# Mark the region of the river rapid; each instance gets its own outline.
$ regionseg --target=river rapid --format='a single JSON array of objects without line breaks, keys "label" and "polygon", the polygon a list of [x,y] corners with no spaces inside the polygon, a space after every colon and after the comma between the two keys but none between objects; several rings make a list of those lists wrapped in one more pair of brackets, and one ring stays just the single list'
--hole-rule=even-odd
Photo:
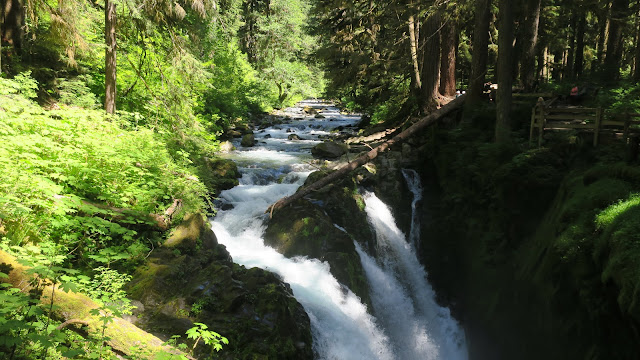
[{"label": "river rapid", "polygon": [[[419,235],[416,220],[412,221],[412,230],[409,239],[396,227],[392,212],[372,193],[364,193],[368,219],[376,234],[379,258],[373,258],[356,243],[356,247],[369,283],[373,309],[368,309],[355,294],[340,284],[333,276],[327,263],[304,257],[288,259],[273,249],[264,245],[263,236],[268,218],[264,211],[280,198],[293,194],[314,169],[310,148],[331,136],[333,129],[352,129],[361,119],[356,115],[344,115],[332,104],[310,101],[306,101],[286,110],[284,114],[293,119],[284,124],[255,131],[257,143],[254,147],[242,148],[238,142],[234,144],[238,149],[225,156],[235,161],[242,175],[239,185],[221,193],[220,200],[224,205],[212,222],[212,227],[220,243],[225,245],[236,263],[249,267],[259,267],[279,274],[285,282],[289,283],[296,298],[304,307],[311,320],[314,352],[317,359],[348,360],[391,359],[406,360],[419,359],[464,360],[468,358],[464,333],[447,309],[436,304],[433,290],[426,280],[426,272],[417,259],[415,249]],[[420,200],[420,183],[415,175],[405,173],[416,202]],[[322,117],[317,118],[303,111],[304,106],[322,110]],[[290,140],[292,134],[297,135],[301,140]]]}]

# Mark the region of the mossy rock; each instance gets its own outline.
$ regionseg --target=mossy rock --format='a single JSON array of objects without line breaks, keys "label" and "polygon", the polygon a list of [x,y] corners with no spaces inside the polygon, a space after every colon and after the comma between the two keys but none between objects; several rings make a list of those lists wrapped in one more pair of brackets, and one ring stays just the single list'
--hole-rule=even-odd
[{"label": "mossy rock", "polygon": [[[139,316],[138,325],[166,339],[175,334],[182,334],[196,322],[205,323],[213,330],[228,338],[230,342],[217,356],[226,359],[313,359],[310,322],[306,312],[293,296],[291,289],[274,274],[258,268],[247,269],[234,263],[223,245],[216,244],[211,247],[199,246],[210,230],[201,216],[188,218],[173,234],[163,247],[154,251],[145,265],[138,268],[128,288],[129,294],[144,305],[144,312]],[[204,346],[199,346],[196,353],[205,356],[211,350]],[[193,251],[195,244],[198,251]]]},{"label": "mossy rock", "polygon": [[340,143],[332,141],[326,141],[313,147],[311,151],[312,155],[317,158],[328,159],[336,159],[340,157],[348,152],[348,146],[343,143]]},{"label": "mossy rock", "polygon": [[[273,247],[287,257],[306,256],[328,262],[332,273],[338,281],[347,286],[367,304],[370,304],[368,285],[351,235],[335,226],[335,222],[323,209],[307,200],[300,199],[289,206],[274,213],[268,224],[264,237],[266,244]],[[343,221],[348,222],[348,218]]]},{"label": "mossy rock", "polygon": [[168,239],[164,242],[163,246],[169,249],[176,249],[184,253],[192,254],[201,249],[208,250],[214,249],[218,243],[215,235],[211,229],[208,223],[201,214],[188,214],[178,226],[173,229]]},{"label": "mossy rock", "polygon": [[239,184],[239,179],[241,176],[236,164],[231,160],[219,158],[203,158],[196,161],[195,162],[198,167],[198,176],[211,192],[216,197],[221,191],[231,189]]},{"label": "mossy rock", "polygon": [[[141,359],[156,359],[159,354],[163,353],[167,355],[173,354],[178,356],[182,354],[179,350],[165,345],[161,339],[145,331],[121,317],[113,316],[109,322],[105,323],[103,316],[93,313],[98,310],[102,313],[102,306],[83,294],[61,289],[59,284],[49,284],[43,286],[40,299],[40,304],[51,304],[51,315],[53,319],[66,320],[74,320],[83,324],[83,329],[96,338],[105,337],[105,343],[116,353]],[[0,250],[0,269],[9,276],[1,282],[7,282],[25,292],[30,292],[32,280],[34,276],[32,271],[28,267],[21,265],[12,255]]]},{"label": "mossy rock", "polygon": [[248,133],[250,134],[245,134],[242,138],[241,142],[241,146],[246,147],[253,147],[255,144],[255,137],[253,133]]}]

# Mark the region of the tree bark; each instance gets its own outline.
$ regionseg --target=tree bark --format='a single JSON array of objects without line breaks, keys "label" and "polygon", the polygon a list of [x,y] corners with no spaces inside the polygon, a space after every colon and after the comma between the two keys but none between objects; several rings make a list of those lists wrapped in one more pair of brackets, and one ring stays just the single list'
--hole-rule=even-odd
[{"label": "tree bark", "polygon": [[635,44],[636,44],[634,60],[634,67],[633,80],[636,82],[640,82],[640,2],[639,0],[636,16],[636,40]]},{"label": "tree bark", "polygon": [[392,146],[403,142],[422,129],[435,123],[454,110],[459,109],[465,102],[466,94],[457,98],[441,108],[436,110],[429,115],[421,119],[402,132],[391,139],[383,143],[365,154],[346,164],[337,170],[309,185],[299,189],[296,193],[288,197],[281,199],[267,209],[267,213],[276,211],[284,207],[314,191],[319,189],[344,176],[350,172],[374,159],[379,155],[385,152]]},{"label": "tree bark", "polygon": [[522,41],[520,57],[521,61],[520,74],[520,78],[525,91],[532,91],[535,87],[537,78],[536,73],[536,65],[535,61],[537,52],[539,32],[541,7],[542,0],[529,0],[527,3],[527,16],[524,23],[524,29]]},{"label": "tree bark", "polygon": [[579,12],[579,18],[576,31],[576,49],[575,54],[574,73],[576,78],[582,77],[584,66],[584,51],[585,45],[584,40],[586,24],[586,13],[582,8]]},{"label": "tree bark", "polygon": [[560,81],[562,79],[563,69],[564,52],[563,49],[555,49],[552,54],[554,59],[551,74],[552,79],[556,81]]},{"label": "tree bark", "polygon": [[475,23],[473,41],[472,65],[468,91],[468,104],[472,105],[481,101],[484,88],[485,78],[487,69],[488,53],[491,0],[477,0],[475,6]]},{"label": "tree bark", "polygon": [[422,112],[427,113],[437,108],[438,102],[438,89],[440,78],[440,37],[441,15],[439,9],[426,18],[424,27],[420,30],[420,35],[423,39],[422,43],[424,54],[422,71],[421,75],[422,79]]},{"label": "tree bark", "polygon": [[116,54],[116,4],[111,0],[106,0],[105,5],[105,40],[106,44],[105,57],[105,111],[109,114],[115,113],[116,107],[116,77],[117,73]]},{"label": "tree bark", "polygon": [[420,96],[422,87],[421,80],[419,61],[418,56],[418,38],[416,35],[416,24],[414,16],[410,14],[408,21],[409,32],[410,52],[412,62],[413,70],[412,78],[413,84],[413,89],[417,96]]},{"label": "tree bark", "polygon": [[0,34],[2,43],[11,44],[18,54],[20,54],[22,46],[22,42],[24,34],[25,16],[25,7],[20,0],[2,0],[0,3],[0,20],[1,28]]},{"label": "tree bark", "polygon": [[500,17],[499,22],[498,55],[498,70],[497,110],[497,115],[495,131],[495,138],[497,143],[506,143],[510,141],[510,133],[511,129],[510,122],[510,115],[512,95],[512,69],[513,63],[512,59],[513,47],[513,13],[512,0],[499,0],[499,13]]},{"label": "tree bark", "polygon": [[596,46],[596,58],[592,67],[592,69],[600,69],[600,66],[604,63],[605,48],[607,41],[606,41],[608,36],[610,17],[610,10],[611,2],[607,0],[606,4],[605,9],[599,13],[598,19],[599,27],[599,31],[598,40]]},{"label": "tree bark", "polygon": [[456,80],[455,76],[456,66],[456,51],[458,39],[457,36],[457,30],[452,18],[448,20],[443,26],[441,32],[441,54],[440,77],[440,81],[439,90],[440,94],[447,96],[454,96],[456,93]]},{"label": "tree bark", "polygon": [[574,79],[574,62],[576,42],[576,29],[578,20],[577,19],[577,14],[573,13],[571,16],[569,29],[568,40],[568,46],[566,62],[565,71],[565,79]]},{"label": "tree bark", "polygon": [[617,80],[620,78],[620,69],[623,56],[623,47],[624,32],[627,19],[630,14],[629,9],[629,0],[612,0],[609,31],[609,35],[607,43],[607,49],[604,63],[603,74],[603,79],[610,81]]}]

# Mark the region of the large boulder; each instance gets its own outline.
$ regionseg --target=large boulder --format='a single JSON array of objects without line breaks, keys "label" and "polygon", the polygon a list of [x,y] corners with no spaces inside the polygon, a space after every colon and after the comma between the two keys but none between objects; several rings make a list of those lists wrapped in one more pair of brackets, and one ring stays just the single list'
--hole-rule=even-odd
[{"label": "large boulder", "polygon": [[164,247],[171,249],[176,249],[184,253],[193,254],[197,251],[202,250],[211,250],[218,245],[217,239],[210,227],[205,224],[204,217],[200,214],[188,214],[181,223],[173,229],[169,237],[164,243]]},{"label": "large boulder", "polygon": [[308,114],[309,115],[313,115],[318,114],[318,110],[312,107],[308,106],[307,106],[303,108],[304,113]]},{"label": "large boulder", "polygon": [[241,146],[246,147],[253,147],[255,143],[255,137],[253,133],[250,133],[243,136],[241,142]]},{"label": "large boulder", "polygon": [[329,159],[334,159],[338,158],[347,153],[348,149],[347,145],[342,143],[338,143],[331,141],[326,141],[313,147],[311,151],[313,156],[318,158]]},{"label": "large boulder", "polygon": [[[131,298],[138,301],[144,310],[137,317],[136,324],[166,340],[173,335],[182,335],[197,322],[206,324],[212,330],[228,338],[229,342],[217,356],[222,359],[313,359],[312,342],[309,317],[293,295],[291,288],[273,273],[257,268],[248,269],[233,262],[225,247],[218,244],[207,222],[199,215],[187,216],[185,223],[179,226],[161,248],[154,250],[145,263],[137,269],[127,291]],[[199,346],[195,355],[204,359],[211,350],[205,346]]]},{"label": "large boulder", "polygon": [[238,180],[241,176],[236,164],[231,160],[214,157],[214,158],[203,157],[195,162],[198,164],[198,177],[206,186],[213,195],[217,196],[221,191],[233,188],[239,184]]},{"label": "large boulder", "polygon": [[[305,199],[301,199],[288,206],[273,213],[264,235],[265,243],[275,248],[287,257],[306,256],[329,262],[331,272],[339,282],[345,285],[361,298],[364,303],[370,304],[368,283],[360,262],[360,258],[355,249],[354,240],[358,242],[371,253],[375,251],[374,242],[375,238],[370,228],[364,208],[364,203],[353,178],[348,177],[315,191]],[[311,173],[306,184],[313,182],[326,174],[320,172]]]}]

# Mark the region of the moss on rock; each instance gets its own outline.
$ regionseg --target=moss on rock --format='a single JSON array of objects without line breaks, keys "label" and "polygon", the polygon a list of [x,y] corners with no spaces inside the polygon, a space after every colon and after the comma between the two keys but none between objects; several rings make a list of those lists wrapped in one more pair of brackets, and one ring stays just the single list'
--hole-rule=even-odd
[{"label": "moss on rock", "polygon": [[[185,223],[178,227],[164,247],[153,252],[145,265],[138,268],[129,286],[129,292],[133,298],[143,303],[145,311],[139,317],[138,324],[167,338],[174,334],[182,334],[196,322],[205,323],[213,330],[228,338],[230,342],[217,357],[227,359],[313,359],[312,342],[309,319],[303,308],[293,296],[291,289],[274,274],[258,268],[247,269],[234,263],[223,245],[199,246],[195,252],[193,246],[207,240],[201,238],[214,235],[199,214],[186,219]],[[206,347],[199,346],[199,355],[208,353]],[[213,238],[208,243],[213,244]]]},{"label": "moss on rock", "polygon": [[[306,256],[329,262],[332,273],[338,281],[345,285],[361,298],[364,303],[371,305],[368,284],[362,268],[359,256],[355,250],[354,240],[361,242],[366,249],[375,250],[373,244],[374,238],[364,212],[358,204],[358,200],[362,200],[353,178],[346,179],[329,185],[315,192],[307,199],[300,199],[289,206],[274,213],[265,232],[265,243],[275,248],[287,257]],[[311,175],[311,180],[316,176],[318,172]]]},{"label": "moss on rock", "polygon": [[202,214],[188,214],[181,223],[173,229],[168,239],[164,242],[163,246],[170,249],[177,249],[186,253],[192,254],[201,249],[208,250],[212,249],[218,244],[217,239],[211,228],[207,224]]},{"label": "moss on rock", "polygon": [[236,164],[231,160],[219,158],[205,158],[207,157],[195,160],[194,162],[197,166],[199,178],[213,194],[216,197],[221,191],[233,188],[239,184],[239,179],[241,176]]}]

